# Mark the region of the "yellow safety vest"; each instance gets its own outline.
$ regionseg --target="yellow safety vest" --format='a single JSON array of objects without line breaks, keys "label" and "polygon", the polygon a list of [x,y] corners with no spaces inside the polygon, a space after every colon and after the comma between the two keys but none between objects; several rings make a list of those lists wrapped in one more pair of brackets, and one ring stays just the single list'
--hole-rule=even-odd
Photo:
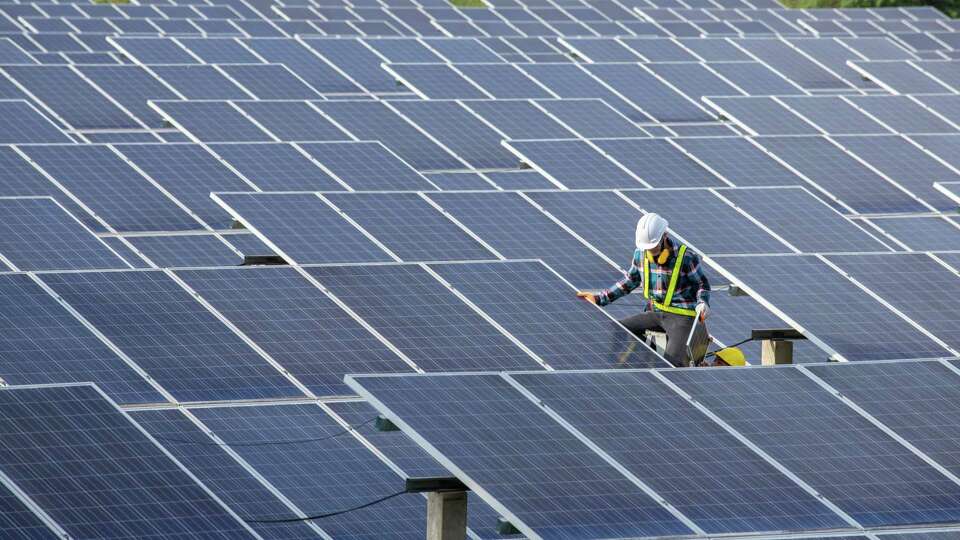
[{"label": "yellow safety vest", "polygon": [[[654,307],[665,312],[693,317],[696,317],[696,311],[692,309],[687,309],[675,307],[671,305],[672,300],[681,271],[684,255],[686,251],[686,245],[681,245],[678,251],[676,261],[671,276],[667,291],[662,303],[651,301]],[[650,293],[649,289],[650,277],[650,265],[653,261],[653,256],[649,251],[645,251],[644,277],[643,275],[644,287],[643,291],[645,299],[650,300]]]}]

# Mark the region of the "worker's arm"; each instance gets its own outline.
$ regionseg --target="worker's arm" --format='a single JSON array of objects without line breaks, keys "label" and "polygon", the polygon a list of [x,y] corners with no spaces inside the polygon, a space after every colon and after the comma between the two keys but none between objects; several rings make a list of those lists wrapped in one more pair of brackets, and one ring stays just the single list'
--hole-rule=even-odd
[{"label": "worker's arm", "polygon": [[688,250],[686,260],[686,277],[692,282],[697,284],[697,292],[696,297],[697,303],[702,303],[709,306],[709,302],[711,289],[709,281],[705,273],[702,268],[702,262],[699,255]]},{"label": "worker's arm", "polygon": [[643,281],[643,250],[636,250],[633,257],[630,267],[623,278],[608,289],[602,291],[595,296],[595,300],[598,305],[605,306],[641,286]]}]

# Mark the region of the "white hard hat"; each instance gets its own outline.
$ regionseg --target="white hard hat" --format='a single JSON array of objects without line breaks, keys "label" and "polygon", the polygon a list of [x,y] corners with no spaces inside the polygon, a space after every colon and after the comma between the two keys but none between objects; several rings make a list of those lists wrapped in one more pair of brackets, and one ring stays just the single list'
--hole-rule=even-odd
[{"label": "white hard hat", "polygon": [[668,227],[668,221],[656,213],[648,213],[641,217],[637,224],[636,235],[636,245],[637,249],[646,250],[652,249],[660,242]]}]

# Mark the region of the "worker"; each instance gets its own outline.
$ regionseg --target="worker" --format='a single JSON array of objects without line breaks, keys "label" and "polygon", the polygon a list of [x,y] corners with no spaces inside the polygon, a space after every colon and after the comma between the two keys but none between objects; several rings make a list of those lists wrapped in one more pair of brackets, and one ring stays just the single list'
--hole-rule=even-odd
[{"label": "worker", "polygon": [[[703,323],[709,314],[710,284],[701,267],[700,256],[669,236],[667,220],[655,213],[647,213],[638,221],[636,232],[636,247],[630,267],[624,278],[611,287],[596,294],[584,291],[577,292],[577,296],[601,306],[607,305],[642,285],[644,297],[648,300],[648,311],[623,319],[620,323],[643,340],[646,331],[663,331],[668,336],[664,357],[676,367],[688,365],[686,345],[697,316]],[[707,343],[708,337],[704,324],[698,324],[693,339],[694,343]]]}]

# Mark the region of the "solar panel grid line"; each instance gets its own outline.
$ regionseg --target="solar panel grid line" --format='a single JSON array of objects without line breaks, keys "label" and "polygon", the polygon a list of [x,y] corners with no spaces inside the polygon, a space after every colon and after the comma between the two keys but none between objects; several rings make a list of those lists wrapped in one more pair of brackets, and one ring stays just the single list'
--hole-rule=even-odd
[{"label": "solar panel grid line", "polygon": [[858,280],[853,276],[845,272],[839,265],[822,255],[815,255],[820,261],[831,268],[859,288],[869,296],[902,319],[908,324],[945,349],[951,355],[960,357],[960,351],[958,351],[936,335],[888,301],[872,290],[865,284]]},{"label": "solar panel grid line", "polygon": [[702,528],[668,501],[645,482],[638,477],[617,460],[559,414],[544,404],[541,399],[524,386],[508,373],[501,373],[500,376],[513,388],[522,395],[535,404],[552,419],[562,426],[578,440],[599,456],[607,463],[665,509],[678,520],[697,535],[703,536],[707,534]]},{"label": "solar panel grid line", "polygon": [[506,140],[501,141],[501,145],[516,156],[521,164],[525,164],[546,178],[559,189],[564,190],[568,190],[569,188],[563,184],[534,161],[525,156],[522,152],[509,143],[512,141]]},{"label": "solar panel grid line", "polygon": [[863,526],[829,499],[821,494],[812,486],[740,432],[705,405],[694,398],[675,383],[663,375],[660,370],[650,370],[651,374],[674,392],[689,402],[694,407],[747,447],[782,474],[786,476],[807,493],[818,500],[841,518],[852,527],[863,530]]},{"label": "solar panel grid line", "polygon": [[879,176],[895,187],[915,200],[921,205],[933,212],[937,212],[937,208],[925,201],[900,183],[893,179],[892,177],[852,151],[843,146],[842,142],[837,140],[837,138],[828,136],[824,138],[829,141]]},{"label": "solar panel grid line", "polygon": [[430,205],[474,240],[491,253],[497,258],[503,260],[507,259],[491,245],[465,225],[452,214],[448,212],[435,201],[429,198],[425,192],[418,192],[418,196],[424,200]]},{"label": "solar panel grid line", "polygon": [[[812,372],[802,366],[796,366],[797,370],[863,417],[888,436],[906,448],[942,475],[946,477],[956,484],[960,486],[960,478],[891,428],[879,420],[858,404]],[[948,364],[950,362],[942,362]]]},{"label": "solar panel grid line", "polygon": [[[58,522],[57,522],[31,497],[4,472],[0,469],[0,486],[5,487],[9,493],[27,508],[33,516],[37,519],[59,538],[69,538],[69,535]],[[21,531],[22,534],[29,534],[25,531]]]}]

